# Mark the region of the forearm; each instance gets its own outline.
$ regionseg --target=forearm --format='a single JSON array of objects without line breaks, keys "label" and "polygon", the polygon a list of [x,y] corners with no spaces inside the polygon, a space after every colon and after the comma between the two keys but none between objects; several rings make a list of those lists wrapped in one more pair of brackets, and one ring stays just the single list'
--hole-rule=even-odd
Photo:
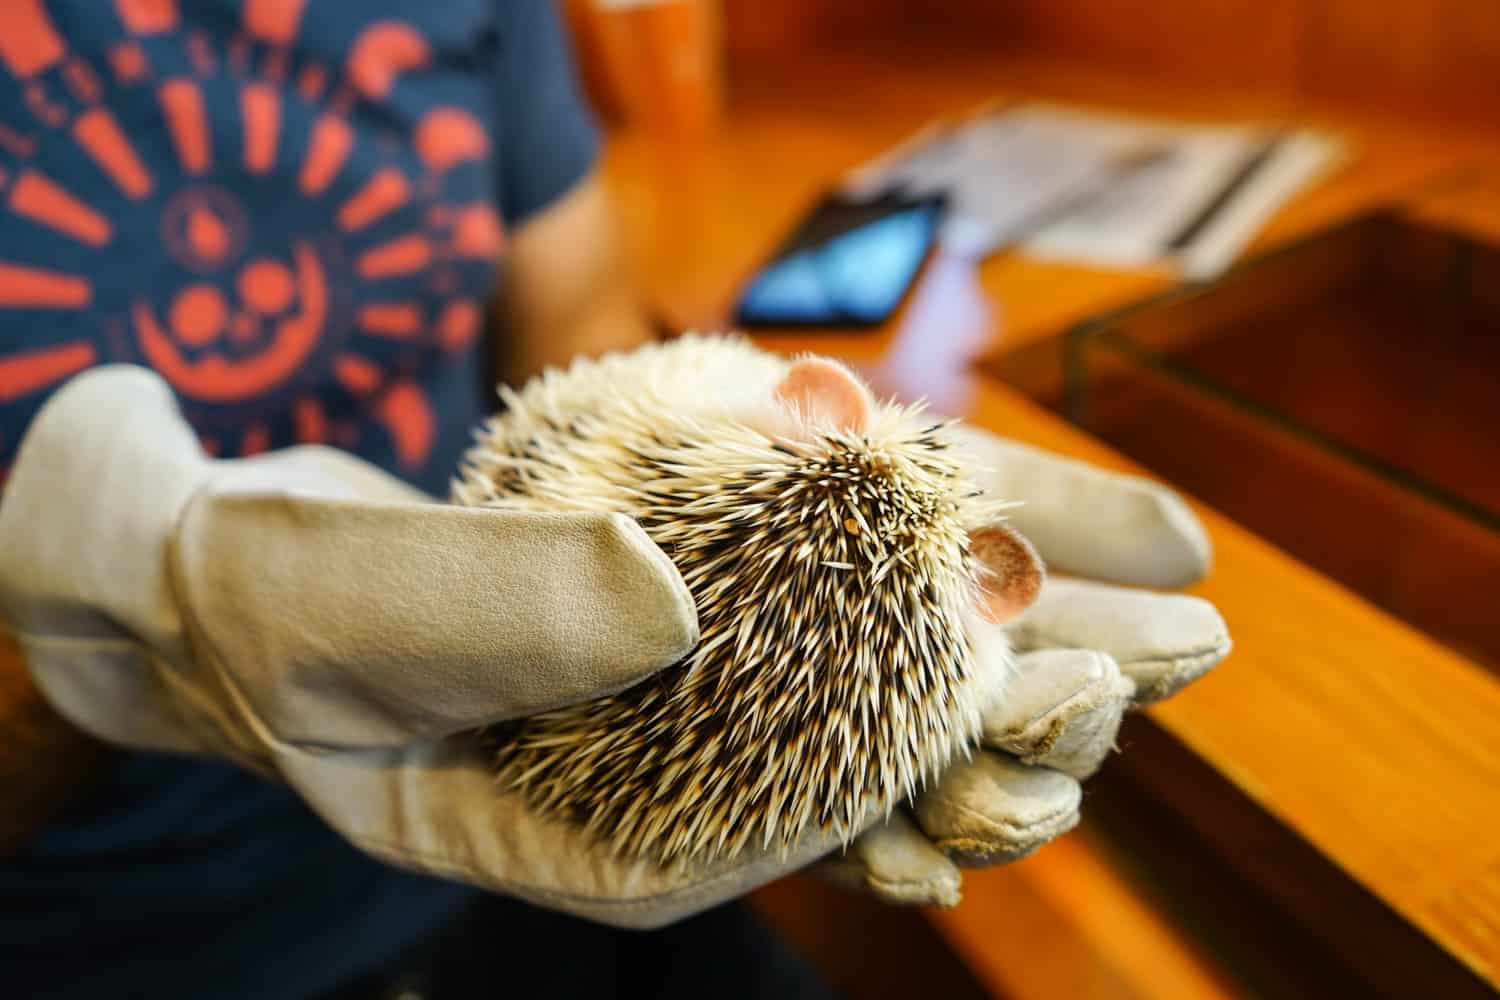
[{"label": "forearm", "polygon": [[624,289],[613,289],[576,314],[554,318],[554,322],[540,323],[523,310],[501,307],[497,321],[497,379],[511,385],[518,385],[549,367],[564,367],[576,357],[601,355],[613,351],[630,349],[652,340],[654,335],[640,301]]},{"label": "forearm", "polygon": [[634,286],[606,196],[597,178],[592,175],[513,234],[497,315],[496,345],[497,379],[516,386],[549,366],[566,366],[573,358],[632,348],[653,339],[654,333]]},{"label": "forearm", "polygon": [[109,749],[68,723],[52,709],[31,679],[20,650],[6,631],[0,628],[0,802],[0,858],[11,854],[70,802],[99,770]]}]

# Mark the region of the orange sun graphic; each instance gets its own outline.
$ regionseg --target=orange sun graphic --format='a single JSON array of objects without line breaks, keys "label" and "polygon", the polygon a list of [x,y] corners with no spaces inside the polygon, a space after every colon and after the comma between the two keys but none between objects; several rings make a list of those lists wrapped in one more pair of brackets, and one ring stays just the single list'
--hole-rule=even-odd
[{"label": "orange sun graphic", "polygon": [[[0,338],[0,406],[28,403],[85,367],[110,359],[147,363],[170,381],[214,450],[245,454],[277,444],[265,415],[269,399],[297,440],[355,444],[367,423],[388,436],[399,461],[412,468],[424,461],[434,438],[432,405],[412,372],[472,345],[503,234],[489,191],[469,177],[490,153],[489,136],[472,110],[438,102],[415,117],[400,143],[383,142],[370,113],[435,59],[424,36],[405,22],[379,21],[363,27],[338,64],[309,60],[295,48],[307,0],[245,0],[238,31],[223,39],[184,24],[177,0],[113,0],[122,34],[99,53],[72,53],[41,0],[0,1],[0,68],[21,86],[28,119],[0,122],[0,206],[48,235],[33,254],[0,253],[0,330],[24,318],[53,339],[9,352]],[[104,181],[88,188],[65,166],[81,159]],[[330,410],[329,386],[341,393],[337,413]]]}]

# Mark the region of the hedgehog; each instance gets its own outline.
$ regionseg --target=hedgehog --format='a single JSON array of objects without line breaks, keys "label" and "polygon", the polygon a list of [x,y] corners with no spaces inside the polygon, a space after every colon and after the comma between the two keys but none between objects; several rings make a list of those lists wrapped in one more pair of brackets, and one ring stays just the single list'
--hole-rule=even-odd
[{"label": "hedgehog", "polygon": [[977,742],[983,708],[1002,695],[1009,650],[976,658],[975,642],[1003,642],[997,629],[976,630],[975,620],[1006,621],[1032,601],[1041,583],[1041,565],[1028,544],[1002,523],[1007,503],[975,490],[940,423],[916,406],[879,403],[849,370],[826,358],[784,359],[735,336],[689,336],[548,371],[517,392],[501,387],[503,409],[479,428],[451,486],[454,503],[516,510],[618,512],[632,517],[677,566],[695,602],[702,639],[684,659],[623,692],[490,728],[497,779],[542,812],[574,822],[621,855],[654,857],[664,865],[730,858],[750,848],[787,852],[808,834],[823,833],[845,844]]}]

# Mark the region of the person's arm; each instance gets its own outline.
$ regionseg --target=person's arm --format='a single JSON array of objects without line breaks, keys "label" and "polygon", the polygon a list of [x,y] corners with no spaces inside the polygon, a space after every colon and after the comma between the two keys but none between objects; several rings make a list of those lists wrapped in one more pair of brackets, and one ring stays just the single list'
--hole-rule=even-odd
[{"label": "person's arm", "polygon": [[[501,378],[515,385],[549,365],[565,365],[574,356],[632,347],[651,338],[651,330],[634,295],[598,176],[590,174],[565,195],[528,219],[514,233],[505,266],[501,312],[503,329],[498,339]],[[13,852],[79,794],[109,752],[105,745],[82,732],[57,714],[36,687],[12,638],[0,629],[0,802],[0,858]]]},{"label": "person's arm", "polygon": [[0,811],[0,858],[13,853],[85,788],[108,752],[104,745],[67,722],[49,705],[30,677],[19,649],[5,630],[0,628],[0,799],[6,804]]},{"label": "person's arm", "polygon": [[700,638],[691,596],[676,569],[636,522],[613,512],[548,514],[445,505],[357,457],[317,444],[240,459],[213,459],[204,452],[165,380],[142,367],[106,364],[69,379],[31,420],[0,504],[0,621],[25,658],[8,660],[6,746],[16,751],[0,793],[0,815],[13,822],[17,839],[31,835],[59,802],[49,792],[69,787],[70,733],[49,720],[53,711],[103,744],[231,761],[287,785],[356,846],[393,864],[517,893],[610,905],[633,883],[631,873],[577,839],[569,845],[545,817],[495,786],[493,752],[473,731],[621,690],[682,659]]},{"label": "person's arm", "polygon": [[612,212],[597,172],[592,173],[547,207],[525,220],[512,236],[503,267],[495,345],[496,378],[515,386],[549,366],[565,367],[573,358],[632,348],[652,339],[653,331],[634,289]]}]

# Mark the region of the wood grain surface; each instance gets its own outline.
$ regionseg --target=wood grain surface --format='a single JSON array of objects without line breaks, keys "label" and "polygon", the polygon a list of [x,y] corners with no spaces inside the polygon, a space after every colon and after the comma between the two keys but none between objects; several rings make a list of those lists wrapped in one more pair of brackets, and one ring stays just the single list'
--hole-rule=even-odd
[{"label": "wood grain surface", "polygon": [[[1500,684],[1473,663],[1377,609],[1217,514],[1202,510],[1218,550],[1214,573],[1197,591],[1220,606],[1237,641],[1232,659],[1207,680],[1150,713],[1152,723],[1318,857],[1481,981],[1500,985],[1500,837]],[[1384,203],[1408,199],[1458,172],[1500,165],[1500,135],[1481,129],[1455,130],[1382,118],[1379,109],[1313,99],[1146,84],[1094,66],[1029,57],[922,52],[919,46],[858,48],[852,44],[808,62],[790,57],[732,69],[730,115],[712,139],[669,146],[627,133],[611,137],[604,166],[645,286],[664,321],[677,328],[722,327],[737,288],[815,195],[847,169],[937,116],[956,114],[994,96],[1039,96],[1171,114],[1263,118],[1291,115],[1336,129],[1355,143],[1361,158],[1277,215],[1256,245],[1273,246]],[[935,407],[1000,432],[1117,468],[1126,460],[980,372],[1029,345],[1048,351],[1068,326],[1171,286],[1171,275],[1144,271],[1102,271],[1003,255],[978,266],[938,255],[901,313],[876,331],[760,331],[758,341],[776,350],[828,353],[855,363],[883,391],[929,398]],[[1045,850],[1016,870],[971,877],[967,903],[932,920],[997,995],[1034,995],[1003,970],[1008,908],[1063,920],[1070,893],[1121,913],[1143,904],[1144,891],[1084,846]],[[1198,986],[1175,995],[1223,996],[1224,983],[1191,943],[1191,929],[1154,918],[1123,920],[1114,933],[1177,950],[1160,965]],[[1131,967],[1089,916],[1095,903],[1076,903],[1078,940],[1121,983]]]}]

